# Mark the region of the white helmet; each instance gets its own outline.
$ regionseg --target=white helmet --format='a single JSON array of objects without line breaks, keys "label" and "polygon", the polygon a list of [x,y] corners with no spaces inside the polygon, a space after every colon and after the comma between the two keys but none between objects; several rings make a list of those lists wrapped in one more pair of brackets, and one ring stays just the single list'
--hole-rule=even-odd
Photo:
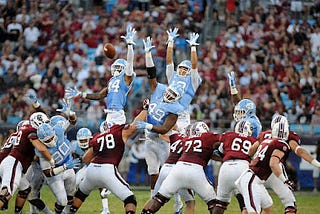
[{"label": "white helmet", "polygon": [[111,128],[114,124],[110,122],[107,122],[106,120],[104,121],[100,124],[100,125],[99,129],[101,133],[106,132]]},{"label": "white helmet", "polygon": [[30,124],[29,120],[20,120],[22,121],[18,122],[16,129],[16,131],[19,131],[20,128],[25,125]]},{"label": "white helmet", "polygon": [[197,122],[192,126],[191,131],[191,135],[199,135],[203,133],[209,132],[210,130],[207,124],[201,121],[202,122]]},{"label": "white helmet", "polygon": [[77,141],[78,141],[78,145],[83,149],[87,149],[89,146],[89,141],[92,137],[92,135],[91,131],[87,128],[83,128],[79,129],[76,135]]},{"label": "white helmet", "polygon": [[282,115],[278,114],[276,114],[272,119],[271,124],[271,128],[276,124],[274,123],[281,122],[285,123],[289,124],[289,123],[286,117]]},{"label": "white helmet", "polygon": [[30,121],[31,126],[36,129],[42,124],[44,123],[48,123],[50,122],[48,117],[47,116],[47,115],[42,112],[36,112],[32,114],[29,119]]},{"label": "white helmet", "polygon": [[279,138],[283,140],[287,140],[289,135],[289,128],[288,123],[282,122],[279,122],[275,123],[272,127],[272,138]]},{"label": "white helmet", "polygon": [[245,120],[242,120],[238,122],[235,127],[235,132],[239,134],[241,134],[247,136],[252,136],[253,130],[253,128],[250,122]]},{"label": "white helmet", "polygon": [[191,132],[193,124],[190,124],[186,126],[181,130],[181,134],[182,134],[186,136],[191,136]]}]

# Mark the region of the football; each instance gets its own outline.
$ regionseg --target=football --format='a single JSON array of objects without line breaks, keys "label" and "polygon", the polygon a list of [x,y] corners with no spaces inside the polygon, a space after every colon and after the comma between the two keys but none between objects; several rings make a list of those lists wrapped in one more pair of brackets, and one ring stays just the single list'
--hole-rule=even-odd
[{"label": "football", "polygon": [[104,52],[106,56],[107,57],[111,59],[113,59],[116,54],[116,51],[114,46],[110,43],[106,43],[104,46]]}]

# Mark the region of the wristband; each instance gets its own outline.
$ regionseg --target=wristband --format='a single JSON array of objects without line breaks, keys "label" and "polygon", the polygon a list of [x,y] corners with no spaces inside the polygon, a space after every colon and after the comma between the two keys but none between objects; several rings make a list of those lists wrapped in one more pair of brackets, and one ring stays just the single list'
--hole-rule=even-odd
[{"label": "wristband", "polygon": [[40,107],[40,103],[37,101],[33,103],[32,104],[34,108],[36,108]]},{"label": "wristband", "polygon": [[315,159],[314,158],[311,162],[312,165],[316,167],[319,167],[320,169],[320,162]]},{"label": "wristband", "polygon": [[52,173],[53,171],[53,175],[56,175],[64,171],[66,170],[64,169],[66,169],[64,165],[62,166],[58,166],[60,167],[53,168]]},{"label": "wristband", "polygon": [[53,158],[51,158],[49,162],[51,166],[55,166],[55,162]]},{"label": "wristband", "polygon": [[168,41],[168,47],[173,48],[174,42],[173,44],[173,40],[169,40],[171,41]]},{"label": "wristband", "polygon": [[278,175],[278,177],[284,184],[287,179],[282,172],[279,177]]},{"label": "wristband", "polygon": [[195,52],[196,50],[196,46],[191,46],[191,52]]},{"label": "wristband", "polygon": [[235,95],[238,94],[238,90],[234,87],[235,88],[231,88],[231,95]]},{"label": "wristband", "polygon": [[149,130],[152,130],[153,126],[152,124],[147,123],[145,128]]},{"label": "wristband", "polygon": [[297,153],[297,150],[303,147],[299,146],[297,146],[294,152]]},{"label": "wristband", "polygon": [[87,93],[85,92],[81,92],[81,97],[85,99],[87,97]]}]

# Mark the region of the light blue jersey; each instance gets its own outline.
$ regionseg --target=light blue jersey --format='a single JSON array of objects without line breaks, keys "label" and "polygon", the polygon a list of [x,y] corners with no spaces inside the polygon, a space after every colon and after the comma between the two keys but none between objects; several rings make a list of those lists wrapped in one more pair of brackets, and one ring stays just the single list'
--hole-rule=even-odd
[{"label": "light blue jersey", "polygon": [[183,106],[177,102],[169,103],[164,102],[163,99],[163,95],[166,90],[167,86],[163,84],[159,83],[158,83],[156,88],[155,90],[152,94],[150,98],[150,102],[147,115],[146,122],[151,124],[155,126],[162,126],[165,121],[167,117],[170,113],[175,114],[177,115],[183,111]]},{"label": "light blue jersey", "polygon": [[107,109],[110,110],[124,110],[124,106],[126,105],[127,95],[129,91],[132,87],[136,74],[134,72],[132,76],[133,80],[129,86],[126,85],[125,78],[125,73],[123,70],[118,76],[114,76],[109,80],[108,85],[108,91],[107,96],[105,99],[105,101],[107,105]]},{"label": "light blue jersey", "polygon": [[76,141],[72,141],[71,145],[72,144],[71,152],[72,154],[76,154],[76,155],[80,157],[78,158],[82,158],[86,151],[87,150],[83,150],[82,147],[81,149],[78,143],[78,141],[74,140]]},{"label": "light blue jersey", "polygon": [[[56,166],[60,166],[72,159],[71,150],[71,145],[70,141],[66,138],[65,133],[65,129],[64,129],[59,125],[55,125],[57,126],[53,126],[53,130],[54,129],[57,136],[57,140],[56,145],[55,147],[47,147],[47,148],[55,162]],[[35,149],[35,150],[36,155],[40,158],[40,162],[43,157],[39,151]]]}]

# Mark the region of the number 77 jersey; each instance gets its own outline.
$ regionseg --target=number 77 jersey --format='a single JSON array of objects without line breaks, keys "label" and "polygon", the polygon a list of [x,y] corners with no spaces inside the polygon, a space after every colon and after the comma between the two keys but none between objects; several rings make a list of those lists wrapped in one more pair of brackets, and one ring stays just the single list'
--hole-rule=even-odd
[{"label": "number 77 jersey", "polygon": [[202,165],[204,168],[208,163],[208,162],[211,158],[214,149],[218,147],[221,135],[219,134],[215,134],[211,132],[207,132],[199,135],[196,135],[188,137],[183,140],[183,144],[184,143],[182,156],[180,157],[178,161],[180,161],[192,163]]},{"label": "number 77 jersey", "polygon": [[104,164],[112,164],[116,166],[118,166],[122,158],[125,148],[125,144],[122,138],[122,130],[129,125],[124,124],[122,125],[115,125],[110,128],[109,131],[95,134],[89,143],[89,148],[91,147],[93,148],[94,156],[92,160],[91,159],[91,163]]}]

